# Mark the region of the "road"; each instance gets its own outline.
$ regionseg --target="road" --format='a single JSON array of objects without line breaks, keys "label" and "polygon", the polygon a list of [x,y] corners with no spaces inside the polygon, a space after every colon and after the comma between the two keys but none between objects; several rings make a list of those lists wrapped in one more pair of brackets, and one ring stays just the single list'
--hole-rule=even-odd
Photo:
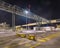
[{"label": "road", "polygon": [[[11,33],[0,32],[0,48],[25,48],[23,47],[28,48],[29,47],[28,44],[30,45],[31,42],[32,45],[38,43],[36,42],[25,38],[21,38],[15,35],[17,34],[13,33],[15,34]],[[24,44],[25,44],[25,45],[24,46]]]},{"label": "road", "polygon": [[[41,39],[39,39],[37,38],[37,41],[30,40],[26,38],[23,38],[16,36],[16,34],[11,32],[11,34],[10,33],[0,33],[0,34],[2,34],[2,35],[0,35],[0,48],[60,48],[60,32],[57,32],[53,34],[53,33],[51,34],[51,33],[49,33],[50,35],[46,36],[45,38],[41,38]],[[38,37],[40,37],[39,35]],[[5,34],[6,34],[6,35]],[[8,35],[7,34],[8,34]],[[6,35],[7,35],[7,36]]]}]

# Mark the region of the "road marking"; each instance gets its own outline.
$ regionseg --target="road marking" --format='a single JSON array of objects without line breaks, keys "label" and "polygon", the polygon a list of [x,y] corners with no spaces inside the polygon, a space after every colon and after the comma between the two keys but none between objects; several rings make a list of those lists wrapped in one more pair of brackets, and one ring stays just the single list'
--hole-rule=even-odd
[{"label": "road marking", "polygon": [[32,45],[30,43],[26,43],[26,44],[24,45],[28,47]]},{"label": "road marking", "polygon": [[21,42],[17,44],[19,45],[23,45],[23,44],[31,42],[29,39],[28,41],[26,40],[25,42]]},{"label": "road marking", "polygon": [[9,46],[5,46],[4,48],[9,48]]},{"label": "road marking", "polygon": [[60,31],[59,33],[53,34],[46,37],[45,38],[37,39],[38,42],[46,42],[60,35]]},{"label": "road marking", "polygon": [[36,44],[35,45],[30,47],[30,48],[34,48],[41,45],[41,44],[39,43],[46,42],[60,35],[60,31],[59,33],[52,34],[44,38],[38,39],[36,40],[39,42],[41,42]]},{"label": "road marking", "polygon": [[38,43],[34,45],[29,48],[34,48],[41,45],[41,43]]}]

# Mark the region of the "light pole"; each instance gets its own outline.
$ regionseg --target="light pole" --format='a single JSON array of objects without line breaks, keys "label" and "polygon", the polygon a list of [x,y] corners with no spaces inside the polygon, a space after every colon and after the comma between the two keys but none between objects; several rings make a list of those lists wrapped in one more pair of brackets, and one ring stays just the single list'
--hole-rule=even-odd
[{"label": "light pole", "polygon": [[26,17],[26,21],[27,27],[26,25],[26,30],[28,30],[28,25],[27,14],[29,13],[26,9],[24,12]]},{"label": "light pole", "polygon": [[15,6],[11,9],[13,9],[12,16],[12,27],[15,32]]}]

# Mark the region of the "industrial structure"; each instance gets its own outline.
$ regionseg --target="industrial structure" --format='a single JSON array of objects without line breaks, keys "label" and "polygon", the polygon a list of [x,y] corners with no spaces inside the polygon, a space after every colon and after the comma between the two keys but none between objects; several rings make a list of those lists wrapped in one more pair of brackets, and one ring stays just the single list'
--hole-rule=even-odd
[{"label": "industrial structure", "polygon": [[12,13],[12,25],[14,28],[15,24],[15,17],[16,15],[20,15],[34,20],[37,22],[43,22],[41,21],[46,22],[48,22],[48,20],[37,15],[28,11],[29,12],[28,15],[26,11],[28,10],[25,11],[25,9],[23,9],[16,5],[12,5],[3,1],[0,1],[0,10],[6,11]]}]

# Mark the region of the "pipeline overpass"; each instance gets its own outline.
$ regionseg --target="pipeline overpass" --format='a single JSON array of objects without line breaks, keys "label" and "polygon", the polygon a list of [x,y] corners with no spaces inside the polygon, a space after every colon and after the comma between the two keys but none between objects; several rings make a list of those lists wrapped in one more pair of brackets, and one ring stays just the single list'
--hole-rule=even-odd
[{"label": "pipeline overpass", "polygon": [[50,20],[50,22],[42,22],[44,21],[40,22],[38,22],[27,24],[21,26],[30,26],[39,25],[37,23],[43,24],[54,23],[60,23],[60,19],[56,19],[54,20]]},{"label": "pipeline overpass", "polygon": [[24,11],[25,10],[20,7],[16,5],[12,5],[3,1],[0,1],[0,10],[6,11],[11,13],[14,14],[23,16],[37,21],[42,21],[40,20],[47,22],[45,21],[49,21],[48,20],[39,16],[35,14],[30,12],[31,13],[26,16],[24,12]]}]

